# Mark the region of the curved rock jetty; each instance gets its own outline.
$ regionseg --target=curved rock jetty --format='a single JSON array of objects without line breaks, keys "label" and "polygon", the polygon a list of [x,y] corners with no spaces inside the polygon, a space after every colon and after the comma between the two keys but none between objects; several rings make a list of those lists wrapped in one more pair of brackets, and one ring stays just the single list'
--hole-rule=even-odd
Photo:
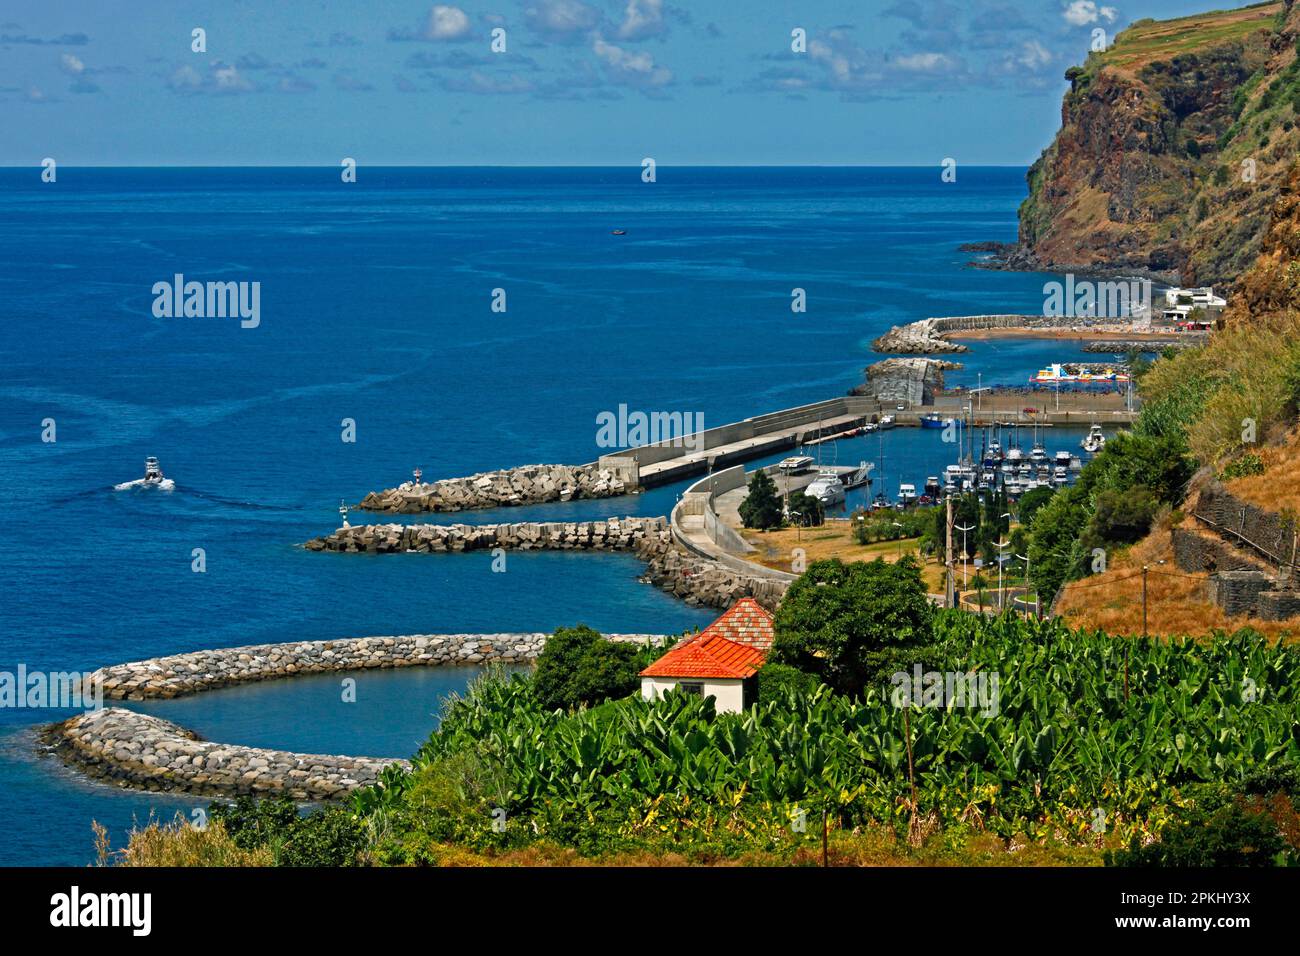
[{"label": "curved rock jetty", "polygon": [[576,466],[553,464],[536,464],[425,483],[406,482],[395,488],[367,494],[358,505],[363,510],[399,513],[448,512],[569,500],[605,498],[625,494],[631,489],[615,471],[596,464]]},{"label": "curved rock jetty", "polygon": [[660,588],[683,600],[687,605],[728,608],[742,597],[752,597],[769,610],[774,610],[787,589],[787,583],[755,573],[749,574],[713,560],[688,553],[671,542],[666,535],[643,539],[637,548],[637,556],[647,562],[647,570],[640,580]]},{"label": "curved rock jetty", "polygon": [[344,527],[326,536],[313,539],[303,545],[310,550],[354,553],[435,552],[455,552],[502,548],[508,550],[555,549],[568,550],[628,550],[648,536],[656,536],[667,530],[667,519],[660,516],[612,518],[603,521],[526,523],[477,525],[388,524]]},{"label": "curved rock jetty", "polygon": [[159,718],[118,707],[84,713],[49,728],[45,736],[59,755],[91,776],[153,791],[170,791],[227,796],[246,794],[286,796],[299,801],[338,800],[357,788],[373,785],[383,769],[394,764],[409,768],[408,761],[391,758],[306,754],[202,741],[192,732]]},{"label": "curved rock jetty", "polygon": [[999,328],[1011,329],[1066,328],[1099,324],[1115,325],[1117,319],[1096,319],[1067,316],[997,314],[964,316],[934,317],[895,327],[873,341],[872,347],[876,352],[902,354],[936,354],[959,353],[970,351],[966,345],[948,340],[945,336],[955,332]]},{"label": "curved rock jetty", "polygon": [[[545,633],[501,633],[387,636],[253,645],[199,651],[110,666],[96,670],[90,679],[102,681],[104,698],[122,700],[167,699],[241,683],[282,678],[300,674],[417,666],[470,665],[491,662],[518,663],[536,658],[550,636]],[[666,640],[666,635],[606,634],[609,641],[641,643]]]}]

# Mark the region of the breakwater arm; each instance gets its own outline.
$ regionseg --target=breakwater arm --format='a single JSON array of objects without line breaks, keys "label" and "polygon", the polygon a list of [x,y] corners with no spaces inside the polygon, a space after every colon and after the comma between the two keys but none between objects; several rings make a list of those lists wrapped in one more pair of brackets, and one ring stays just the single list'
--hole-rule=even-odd
[{"label": "breakwater arm", "polygon": [[[263,644],[197,651],[108,666],[95,671],[91,679],[100,682],[105,699],[129,700],[168,699],[242,683],[285,678],[293,675],[418,666],[474,665],[492,662],[519,663],[536,658],[550,635],[539,632],[515,633],[401,635]],[[635,634],[608,634],[607,639],[618,642],[653,642],[667,640],[665,635]]]},{"label": "breakwater arm", "polygon": [[667,531],[667,520],[663,517],[627,517],[585,522],[559,522],[474,525],[390,524],[343,527],[328,535],[310,540],[303,545],[309,550],[357,553],[421,552],[426,553],[502,549],[511,550],[549,549],[570,550],[631,550],[643,538]]},{"label": "breakwater arm", "polygon": [[396,764],[408,768],[408,761],[392,758],[307,754],[202,741],[192,732],[160,718],[120,708],[109,708],[81,714],[47,729],[45,739],[63,759],[93,777],[152,791],[170,791],[221,796],[253,795],[266,796],[284,795],[299,801],[337,800],[361,787],[373,785],[386,767]]},{"label": "breakwater arm", "polygon": [[575,466],[548,464],[536,464],[425,483],[406,482],[394,488],[367,494],[358,505],[363,510],[397,513],[446,512],[618,496],[630,491],[635,482],[629,483],[619,470],[597,464]]}]

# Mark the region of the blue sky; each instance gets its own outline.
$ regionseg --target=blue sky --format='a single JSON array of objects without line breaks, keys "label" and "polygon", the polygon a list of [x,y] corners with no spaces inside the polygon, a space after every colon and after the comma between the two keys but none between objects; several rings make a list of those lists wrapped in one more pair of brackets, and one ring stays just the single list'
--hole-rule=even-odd
[{"label": "blue sky", "polygon": [[[750,0],[458,0],[444,4],[337,0],[5,0],[0,7],[0,165],[35,165],[48,155],[65,165],[334,165],[347,155],[364,164],[625,165],[651,155],[661,164],[937,164],[947,156],[965,164],[1028,164],[1048,144],[1058,124],[1064,69],[1084,58],[1095,28],[1112,33],[1135,19],[1172,17],[1215,7],[1213,0],[813,0],[797,4]],[[806,52],[792,52],[791,30],[806,30]],[[191,51],[193,29],[206,30],[206,52]],[[489,48],[495,28],[505,30],[505,53]]]}]

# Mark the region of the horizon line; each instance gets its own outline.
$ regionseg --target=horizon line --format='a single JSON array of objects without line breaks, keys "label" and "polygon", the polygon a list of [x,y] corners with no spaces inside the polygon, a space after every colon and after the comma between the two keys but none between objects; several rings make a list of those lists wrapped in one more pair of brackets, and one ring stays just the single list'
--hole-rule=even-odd
[{"label": "horizon line", "polygon": [[[827,169],[930,169],[944,164],[900,163],[896,164],[880,163],[797,163],[757,164],[707,163],[669,164],[657,162],[656,168],[681,169],[802,169],[808,168]],[[567,164],[445,163],[435,164],[413,163],[359,163],[357,168],[468,169],[641,169],[640,163],[622,164],[579,163]],[[60,168],[71,169],[338,169],[342,162],[335,164],[266,164],[248,163],[226,164],[157,164],[153,165],[131,164],[59,164]],[[1013,169],[1027,168],[1031,163],[967,163],[957,167]],[[13,165],[0,165],[0,170],[22,170],[41,169],[40,161],[31,164]]]}]

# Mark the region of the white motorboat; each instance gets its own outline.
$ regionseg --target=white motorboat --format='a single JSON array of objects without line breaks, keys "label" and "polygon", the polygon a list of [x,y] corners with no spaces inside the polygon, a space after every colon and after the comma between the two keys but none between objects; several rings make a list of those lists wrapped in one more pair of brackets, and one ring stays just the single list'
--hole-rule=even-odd
[{"label": "white motorboat", "polygon": [[886,430],[895,427],[896,422],[893,415],[885,415],[881,417],[878,426],[880,430]]},{"label": "white motorboat", "polygon": [[915,485],[910,483],[901,483],[899,491],[899,503],[905,507],[915,504],[917,497],[917,493]]},{"label": "white motorboat", "polygon": [[175,486],[174,481],[165,477],[161,470],[157,457],[150,456],[145,459],[145,473],[142,478],[118,484],[114,486],[116,490],[124,490],[134,488],[154,488],[167,491],[173,490]]},{"label": "white motorboat", "polygon": [[1090,428],[1089,434],[1083,438],[1080,444],[1083,450],[1091,454],[1095,454],[1103,449],[1106,443],[1106,439],[1099,424],[1093,424]]},{"label": "white motorboat", "polygon": [[833,505],[841,503],[845,500],[845,488],[837,474],[822,471],[804,490],[805,494],[815,498],[824,505]]},{"label": "white motorboat", "polygon": [[811,456],[801,455],[786,457],[777,466],[779,471],[785,474],[798,474],[808,471],[814,465],[814,460]]}]

